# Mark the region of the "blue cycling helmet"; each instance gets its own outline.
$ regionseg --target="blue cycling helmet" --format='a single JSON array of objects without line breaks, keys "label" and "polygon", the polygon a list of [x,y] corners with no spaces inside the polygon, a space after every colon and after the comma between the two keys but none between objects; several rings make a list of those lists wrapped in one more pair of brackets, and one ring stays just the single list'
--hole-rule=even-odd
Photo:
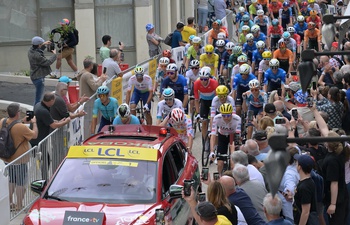
[{"label": "blue cycling helmet", "polygon": [[273,27],[274,26],[278,26],[279,24],[279,23],[278,19],[273,19],[272,22]]},{"label": "blue cycling helmet", "polygon": [[150,23],[146,25],[146,30],[147,32],[155,27],[154,26],[154,25]]},{"label": "blue cycling helmet", "polygon": [[190,41],[194,40],[192,39],[196,37],[195,35],[190,35],[189,37],[189,41]]},{"label": "blue cycling helmet", "polygon": [[97,90],[97,94],[99,95],[100,94],[109,94],[109,88],[106,86],[100,86]]},{"label": "blue cycling helmet", "polygon": [[283,36],[283,38],[288,40],[291,36],[291,34],[287,31],[285,32],[284,32],[282,36]]},{"label": "blue cycling helmet", "polygon": [[249,22],[250,18],[248,15],[243,15],[242,20],[243,21],[247,22],[248,20]]},{"label": "blue cycling helmet", "polygon": [[171,88],[168,88],[164,89],[164,90],[162,94],[164,98],[174,98],[175,93],[173,89]]},{"label": "blue cycling helmet", "polygon": [[216,20],[216,21],[220,27],[222,25],[222,21],[219,19]]},{"label": "blue cycling helmet", "polygon": [[284,2],[283,5],[283,7],[289,7],[290,6],[288,2]]}]

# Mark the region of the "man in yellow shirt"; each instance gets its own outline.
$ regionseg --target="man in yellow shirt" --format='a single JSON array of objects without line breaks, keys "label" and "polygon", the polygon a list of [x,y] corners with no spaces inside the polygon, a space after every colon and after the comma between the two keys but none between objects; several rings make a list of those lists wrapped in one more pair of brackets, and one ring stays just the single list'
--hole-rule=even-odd
[{"label": "man in yellow shirt", "polygon": [[197,32],[194,28],[194,19],[196,18],[192,17],[188,17],[187,19],[187,23],[188,23],[184,28],[181,33],[182,37],[182,40],[188,43],[189,43],[189,38],[192,34],[193,35],[197,36]]}]

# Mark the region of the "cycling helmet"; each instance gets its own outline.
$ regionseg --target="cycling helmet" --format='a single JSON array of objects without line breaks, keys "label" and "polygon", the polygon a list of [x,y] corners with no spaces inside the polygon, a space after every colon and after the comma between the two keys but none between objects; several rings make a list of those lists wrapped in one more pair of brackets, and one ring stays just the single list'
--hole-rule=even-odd
[{"label": "cycling helmet", "polygon": [[237,61],[239,63],[247,63],[248,61],[248,59],[246,55],[242,54],[243,55],[238,56]]},{"label": "cycling helmet", "polygon": [[231,104],[229,103],[225,103],[221,105],[220,108],[220,113],[223,114],[231,114],[233,112],[233,108]]},{"label": "cycling helmet", "polygon": [[278,59],[271,59],[269,63],[269,66],[272,67],[279,67],[279,63]]},{"label": "cycling helmet", "polygon": [[229,89],[224,85],[219,85],[216,89],[216,95],[227,95],[229,93]]},{"label": "cycling helmet", "polygon": [[216,43],[217,48],[218,47],[222,47],[225,46],[225,41],[223,40],[217,40]]},{"label": "cycling helmet", "polygon": [[163,90],[162,95],[164,98],[173,98],[175,97],[175,93],[173,89],[171,88],[167,88]]},{"label": "cycling helmet", "polygon": [[251,18],[247,15],[243,15],[242,17],[242,21],[248,22],[250,19]]},{"label": "cycling helmet", "polygon": [[257,11],[257,15],[259,16],[264,15],[264,10],[260,9],[258,10]]},{"label": "cycling helmet", "polygon": [[222,25],[222,21],[219,19],[215,20],[215,23],[216,21],[218,25],[221,26]]},{"label": "cycling helmet", "polygon": [[146,25],[146,30],[147,32],[154,28],[154,25],[149,23],[149,24]]},{"label": "cycling helmet", "polygon": [[287,28],[287,31],[290,33],[295,33],[295,28],[292,26],[291,26]]},{"label": "cycling helmet", "polygon": [[224,32],[220,32],[219,34],[218,32],[217,38],[220,39],[226,39],[226,34]]},{"label": "cycling helmet", "polygon": [[196,37],[193,38],[192,41],[193,44],[200,44],[201,42],[201,38],[196,36]]},{"label": "cycling helmet", "polygon": [[219,28],[219,23],[216,21],[215,20],[212,24],[212,27],[215,28]]},{"label": "cycling helmet", "polygon": [[250,81],[249,84],[248,83],[250,89],[259,88],[260,88],[260,82],[256,79],[254,79]]},{"label": "cycling helmet", "polygon": [[309,4],[314,3],[315,3],[315,0],[308,0],[308,2]]},{"label": "cycling helmet", "polygon": [[316,16],[317,14],[318,13],[314,10],[311,10],[310,12],[310,16]]},{"label": "cycling helmet", "polygon": [[288,2],[283,2],[283,7],[289,7],[290,6]]},{"label": "cycling helmet", "polygon": [[168,71],[177,71],[177,65],[175,63],[172,63],[168,64],[168,65],[166,69]]},{"label": "cycling helmet", "polygon": [[203,67],[202,67],[199,73],[199,77],[205,77],[209,78],[211,74],[211,68],[206,66],[205,66]]},{"label": "cycling helmet", "polygon": [[307,29],[312,29],[316,27],[316,24],[313,22],[309,22],[307,26],[309,28]]},{"label": "cycling helmet", "polygon": [[97,94],[99,95],[100,94],[109,94],[109,88],[106,86],[100,86],[97,90]]},{"label": "cycling helmet", "polygon": [[227,44],[226,42],[225,49],[228,50],[232,50],[235,46],[233,42],[228,42]]},{"label": "cycling helmet", "polygon": [[286,48],[286,43],[283,41],[282,41],[277,44],[279,44],[279,48]]},{"label": "cycling helmet", "polygon": [[172,110],[170,114],[170,118],[173,120],[174,123],[178,124],[183,122],[185,118],[185,115],[183,111],[179,108],[176,108],[172,109]]},{"label": "cycling helmet", "polygon": [[163,57],[166,57],[171,58],[172,54],[170,50],[164,50],[162,54]]},{"label": "cycling helmet", "polygon": [[256,33],[260,31],[260,26],[258,25],[253,25],[251,28],[251,32],[254,33]]},{"label": "cycling helmet", "polygon": [[189,41],[190,41],[194,40],[192,39],[196,37],[195,35],[190,35],[189,37]]},{"label": "cycling helmet", "polygon": [[244,13],[246,11],[244,7],[240,6],[242,7],[239,7],[238,11],[240,12],[238,13]]},{"label": "cycling helmet", "polygon": [[142,67],[138,66],[134,69],[134,73],[136,74],[140,74],[143,75],[144,73],[144,69]]},{"label": "cycling helmet", "polygon": [[257,48],[265,48],[265,42],[260,40],[260,41],[257,42],[256,45]]},{"label": "cycling helmet", "polygon": [[161,65],[168,65],[170,62],[169,58],[165,57],[161,57],[163,58],[160,58],[159,63]]},{"label": "cycling helmet", "polygon": [[251,3],[257,3],[257,0],[252,0]]},{"label": "cycling helmet", "polygon": [[303,15],[299,15],[297,18],[297,21],[300,22],[304,22],[305,20],[304,16]]},{"label": "cycling helmet", "polygon": [[278,26],[279,24],[279,20],[277,19],[273,19],[272,22],[273,27],[274,26]]},{"label": "cycling helmet", "polygon": [[130,114],[130,108],[128,104],[124,103],[120,105],[118,109],[118,114],[119,112],[120,117],[128,117]]},{"label": "cycling helmet", "polygon": [[285,32],[284,32],[282,36],[283,38],[288,40],[291,36],[289,32],[287,31]]},{"label": "cycling helmet", "polygon": [[238,56],[242,54],[242,47],[240,46],[235,46],[234,45],[232,54],[236,55],[237,56]]},{"label": "cycling helmet", "polygon": [[246,41],[249,41],[254,39],[254,38],[253,34],[249,33],[246,35]]},{"label": "cycling helmet", "polygon": [[191,68],[194,67],[198,67],[200,64],[201,63],[197,60],[193,60],[190,62],[190,66]]},{"label": "cycling helmet", "polygon": [[308,5],[308,3],[304,1],[304,2],[301,3],[302,8],[303,7],[307,7]]},{"label": "cycling helmet", "polygon": [[214,50],[214,46],[210,44],[208,44],[204,47],[204,51],[207,52],[212,53]]},{"label": "cycling helmet", "polygon": [[250,72],[250,66],[249,65],[245,63],[246,64],[242,64],[239,68],[240,75],[241,74],[249,74]]},{"label": "cycling helmet", "polygon": [[268,57],[268,59],[272,58],[272,52],[270,51],[265,51],[262,53],[262,57],[265,59],[267,59]]},{"label": "cycling helmet", "polygon": [[241,31],[245,31],[250,32],[250,27],[247,25],[243,25],[241,29],[243,30]]}]

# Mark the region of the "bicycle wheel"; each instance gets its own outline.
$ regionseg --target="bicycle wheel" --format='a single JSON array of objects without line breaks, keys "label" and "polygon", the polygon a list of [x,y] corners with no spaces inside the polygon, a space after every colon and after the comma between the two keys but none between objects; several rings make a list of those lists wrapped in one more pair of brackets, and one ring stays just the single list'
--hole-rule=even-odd
[{"label": "bicycle wheel", "polygon": [[194,138],[196,133],[197,127],[197,119],[196,121],[194,114],[195,116],[195,110],[192,110],[191,121],[192,119],[192,127],[194,134]]},{"label": "bicycle wheel", "polygon": [[210,147],[210,138],[208,134],[204,140],[202,137],[202,166],[205,167],[207,166],[209,161]]}]

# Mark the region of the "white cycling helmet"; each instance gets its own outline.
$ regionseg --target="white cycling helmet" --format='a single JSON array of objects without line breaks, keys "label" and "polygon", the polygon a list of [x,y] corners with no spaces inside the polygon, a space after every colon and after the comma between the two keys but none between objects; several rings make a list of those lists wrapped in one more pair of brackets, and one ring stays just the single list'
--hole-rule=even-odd
[{"label": "white cycling helmet", "polygon": [[200,64],[201,63],[197,60],[195,59],[190,62],[190,67],[198,67]]},{"label": "white cycling helmet", "polygon": [[128,117],[130,114],[130,108],[128,104],[124,103],[120,105],[118,109],[118,114],[119,112],[120,117]]},{"label": "white cycling helmet", "polygon": [[174,98],[175,94],[174,90],[171,88],[167,88],[163,90],[162,94],[164,98]]},{"label": "white cycling helmet", "polygon": [[222,47],[225,46],[225,41],[223,40],[217,40],[216,43],[217,48],[218,47]]},{"label": "white cycling helmet", "polygon": [[246,41],[249,41],[254,39],[254,37],[252,33],[248,33],[246,36]]},{"label": "white cycling helmet", "polygon": [[165,57],[161,57],[163,58],[160,58],[159,63],[161,65],[168,65],[170,62],[169,58]]},{"label": "white cycling helmet", "polygon": [[272,67],[279,67],[279,63],[280,64],[278,60],[279,59],[271,59],[269,63],[269,66]]},{"label": "white cycling helmet", "polygon": [[243,55],[238,56],[237,61],[239,63],[247,63],[248,61],[248,59],[246,55],[242,54]]},{"label": "white cycling helmet", "polygon": [[295,28],[291,26],[287,28],[287,31],[290,33],[295,33]]},{"label": "white cycling helmet", "polygon": [[217,34],[217,38],[220,39],[226,39],[226,34],[222,32],[221,32]]},{"label": "white cycling helmet", "polygon": [[226,50],[231,49],[231,51],[234,47],[236,45],[232,42],[228,42],[227,44],[226,42],[225,48]]},{"label": "white cycling helmet", "polygon": [[254,79],[250,81],[249,84],[248,83],[250,89],[260,88],[260,82],[256,79]]},{"label": "white cycling helmet", "polygon": [[258,11],[257,9],[257,14],[258,16],[263,15],[264,15],[264,10],[260,9]]},{"label": "white cycling helmet", "polygon": [[203,67],[202,67],[199,73],[199,77],[205,77],[209,78],[211,74],[211,68],[206,66],[205,66]]},{"label": "white cycling helmet", "polygon": [[253,25],[251,28],[251,32],[254,33],[261,31],[260,30],[260,26],[258,25]]},{"label": "white cycling helmet", "polygon": [[196,36],[196,37],[193,38],[192,41],[193,44],[200,44],[201,42],[201,38]]},{"label": "white cycling helmet", "polygon": [[246,11],[244,7],[240,6],[242,7],[239,7],[238,11],[240,12],[238,13],[244,13]]},{"label": "white cycling helmet", "polygon": [[242,64],[239,68],[240,75],[241,74],[249,74],[250,72],[250,66],[249,65],[245,63],[246,64]]},{"label": "white cycling helmet", "polygon": [[243,30],[241,31],[246,31],[250,32],[250,27],[247,25],[243,25],[241,29]]},{"label": "white cycling helmet", "polygon": [[251,0],[251,3],[257,3],[257,0]]},{"label": "white cycling helmet", "polygon": [[172,63],[168,64],[168,65],[166,69],[168,71],[177,71],[177,65],[175,63]]},{"label": "white cycling helmet", "polygon": [[303,15],[299,15],[297,18],[297,21],[300,22],[304,22],[305,21],[305,17]]},{"label": "white cycling helmet", "polygon": [[265,42],[260,40],[260,41],[257,42],[256,45],[257,48],[265,48]]}]

